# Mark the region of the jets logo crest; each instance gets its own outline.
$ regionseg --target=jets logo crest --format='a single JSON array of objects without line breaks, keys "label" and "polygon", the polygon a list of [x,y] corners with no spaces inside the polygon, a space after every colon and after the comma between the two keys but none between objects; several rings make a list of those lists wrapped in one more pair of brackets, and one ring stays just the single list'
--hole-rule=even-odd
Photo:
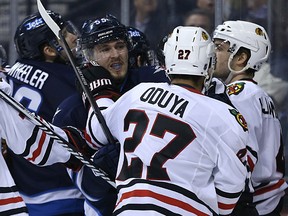
[{"label": "jets logo crest", "polygon": [[234,116],[236,120],[240,125],[243,129],[245,133],[247,130],[248,132],[248,128],[247,123],[242,114],[241,114],[235,109],[229,109],[230,113]]},{"label": "jets logo crest", "polygon": [[243,82],[238,82],[240,83],[233,84],[228,86],[228,95],[238,95],[244,88],[245,83]]}]

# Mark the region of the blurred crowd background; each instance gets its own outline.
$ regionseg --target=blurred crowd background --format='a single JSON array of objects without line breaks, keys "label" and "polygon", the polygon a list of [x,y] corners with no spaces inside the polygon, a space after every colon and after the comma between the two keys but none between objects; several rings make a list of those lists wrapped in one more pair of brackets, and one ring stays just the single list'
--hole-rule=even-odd
[{"label": "blurred crowd background", "polygon": [[[245,20],[257,23],[265,27],[270,37],[272,45],[272,53],[269,61],[256,75],[256,79],[263,88],[274,98],[276,109],[282,124],[284,139],[284,143],[286,150],[286,161],[288,154],[288,140],[287,136],[288,126],[288,12],[288,0],[80,0],[41,0],[46,9],[50,9],[63,15],[63,17],[70,20],[80,29],[84,21],[90,18],[102,16],[108,13],[115,15],[125,25],[135,27],[144,32],[148,38],[151,44],[151,48],[156,49],[159,42],[166,35],[175,27],[179,25],[197,25],[202,27],[212,34],[215,26],[226,20]],[[15,30],[20,21],[28,15],[37,11],[36,0],[0,0],[0,43],[6,50],[8,54],[8,62],[12,65],[17,57],[13,39]],[[286,177],[288,172],[286,165]]]}]

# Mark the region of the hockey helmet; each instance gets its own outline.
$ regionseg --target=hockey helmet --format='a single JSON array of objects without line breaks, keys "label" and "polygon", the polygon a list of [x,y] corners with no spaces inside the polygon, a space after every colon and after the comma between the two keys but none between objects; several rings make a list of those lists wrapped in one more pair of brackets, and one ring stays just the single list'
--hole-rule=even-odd
[{"label": "hockey helmet", "polygon": [[131,39],[132,45],[130,50],[129,51],[129,63],[130,68],[137,68],[137,59],[139,55],[140,57],[142,66],[143,65],[152,65],[154,61],[154,56],[151,49],[150,48],[150,44],[145,34],[137,29],[133,27],[127,27],[128,32]]},{"label": "hockey helmet", "polygon": [[164,45],[164,52],[166,69],[168,74],[189,75],[203,76],[207,76],[209,67],[210,67],[213,55],[213,49],[209,46],[213,46],[209,35],[203,28],[199,27],[181,26],[177,26],[173,31]]},{"label": "hockey helmet", "polygon": [[227,21],[220,25],[218,25],[213,34],[213,39],[221,39],[230,43],[229,51],[233,57],[236,54],[240,47],[243,47],[249,49],[251,53],[251,56],[247,63],[246,68],[250,68],[256,71],[260,69],[261,65],[266,62],[270,54],[271,48],[271,44],[268,35],[263,27],[257,24],[245,21]]},{"label": "hockey helmet", "polygon": [[117,18],[109,14],[104,17],[93,20],[89,20],[85,21],[82,27],[81,32],[80,44],[82,49],[92,48],[95,46],[94,45],[108,42],[114,40],[122,39],[126,42],[128,42],[129,38],[128,33],[126,27],[117,20]]},{"label": "hockey helmet", "polygon": [[[31,59],[38,59],[42,57],[41,46],[46,43],[51,45],[53,44],[55,48],[59,51],[63,49],[58,43],[54,34],[47,25],[39,13],[34,14],[29,16],[23,20],[21,24],[17,27],[14,38],[14,41],[18,55],[22,58]],[[66,26],[66,22],[62,19],[61,15],[58,14],[52,11],[48,10],[47,12],[62,30]]]}]

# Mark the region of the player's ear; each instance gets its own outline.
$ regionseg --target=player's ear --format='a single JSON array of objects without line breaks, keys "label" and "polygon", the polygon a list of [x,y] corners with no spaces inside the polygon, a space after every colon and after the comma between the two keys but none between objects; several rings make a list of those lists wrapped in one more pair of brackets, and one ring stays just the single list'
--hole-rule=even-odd
[{"label": "player's ear", "polygon": [[57,55],[57,54],[56,50],[47,44],[48,45],[44,45],[43,49],[43,53],[46,58],[52,57],[56,57]]},{"label": "player's ear", "polygon": [[248,54],[246,52],[242,52],[238,55],[236,55],[237,61],[238,64],[241,65],[246,65],[247,62],[249,58]]}]

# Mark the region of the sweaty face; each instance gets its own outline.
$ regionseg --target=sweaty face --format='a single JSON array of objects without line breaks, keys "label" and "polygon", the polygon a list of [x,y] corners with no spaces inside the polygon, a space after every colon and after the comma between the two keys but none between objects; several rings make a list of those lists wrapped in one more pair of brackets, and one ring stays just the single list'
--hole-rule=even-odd
[{"label": "sweaty face", "polygon": [[95,45],[93,52],[93,59],[101,66],[108,70],[112,76],[116,81],[121,82],[123,81],[127,73],[128,67],[128,51],[126,43],[122,40],[117,40],[115,41],[111,41],[106,43]]},{"label": "sweaty face", "polygon": [[216,64],[214,72],[214,76],[223,80],[224,82],[230,73],[228,67],[228,60],[231,53],[228,51],[229,47],[229,42],[223,40],[217,39],[214,40],[215,48],[216,60]]}]

